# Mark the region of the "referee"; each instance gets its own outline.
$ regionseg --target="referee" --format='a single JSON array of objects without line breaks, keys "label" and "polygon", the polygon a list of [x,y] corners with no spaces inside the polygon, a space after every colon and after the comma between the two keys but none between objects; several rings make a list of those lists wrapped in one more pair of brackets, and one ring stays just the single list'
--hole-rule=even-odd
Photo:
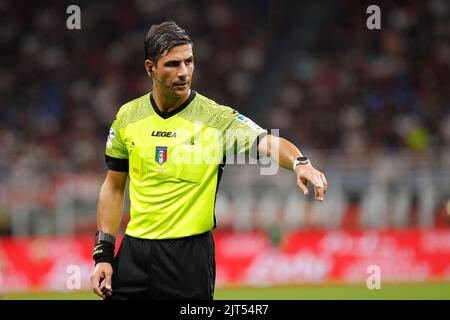
[{"label": "referee", "polygon": [[[91,281],[94,292],[105,299],[213,299],[215,284],[215,260],[214,243],[211,232],[216,225],[214,210],[216,193],[225,163],[225,156],[230,154],[267,155],[282,166],[295,172],[298,186],[306,196],[308,192],[306,185],[308,181],[314,185],[316,200],[323,200],[327,185],[324,174],[315,169],[294,145],[286,140],[271,135],[252,121],[230,107],[222,106],[191,89],[194,61],[192,41],[185,31],[172,21],[151,26],[145,38],[145,69],[153,84],[153,91],[127,103],[120,108],[113,122],[107,139],[105,155],[108,172],[100,191],[97,212],[97,230],[93,255],[95,266]],[[130,220],[116,257],[114,257],[115,237],[122,218],[125,184],[130,176]]]}]

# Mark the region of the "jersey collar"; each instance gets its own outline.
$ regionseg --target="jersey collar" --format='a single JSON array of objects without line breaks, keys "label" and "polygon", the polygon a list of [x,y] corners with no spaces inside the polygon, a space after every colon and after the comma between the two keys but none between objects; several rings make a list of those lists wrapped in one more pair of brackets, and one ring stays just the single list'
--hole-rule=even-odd
[{"label": "jersey collar", "polygon": [[150,99],[151,105],[153,109],[161,118],[166,119],[167,119],[175,115],[185,109],[192,101],[195,97],[196,96],[196,92],[195,91],[191,89],[190,95],[186,101],[176,109],[170,112],[166,113],[161,112],[157,106],[156,102],[153,97],[153,93],[150,93]]}]

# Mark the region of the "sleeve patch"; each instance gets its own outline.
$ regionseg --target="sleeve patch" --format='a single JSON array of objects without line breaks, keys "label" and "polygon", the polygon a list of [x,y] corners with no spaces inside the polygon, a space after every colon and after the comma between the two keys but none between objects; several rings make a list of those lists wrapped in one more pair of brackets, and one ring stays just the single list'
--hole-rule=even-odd
[{"label": "sleeve patch", "polygon": [[239,115],[235,117],[235,119],[245,124],[249,127],[259,131],[265,129],[263,129],[258,125],[250,119],[246,117],[243,115]]},{"label": "sleeve patch", "polygon": [[112,148],[113,146],[113,140],[115,137],[115,132],[113,128],[110,128],[109,134],[107,138],[107,142],[106,144],[108,148]]}]

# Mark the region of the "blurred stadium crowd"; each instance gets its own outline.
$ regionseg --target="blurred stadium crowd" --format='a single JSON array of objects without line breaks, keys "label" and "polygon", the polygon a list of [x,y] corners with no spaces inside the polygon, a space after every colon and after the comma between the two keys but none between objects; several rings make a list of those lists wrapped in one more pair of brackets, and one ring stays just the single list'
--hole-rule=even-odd
[{"label": "blurred stadium crowd", "polygon": [[[366,27],[368,3],[340,0],[315,8],[321,1],[211,1],[137,0],[129,2],[74,1],[81,9],[81,30],[66,29],[66,7],[70,4],[57,1],[28,2],[0,0],[0,43],[3,48],[0,63],[0,199],[11,199],[10,189],[24,187],[25,193],[44,189],[62,174],[85,173],[104,174],[103,150],[109,126],[121,104],[150,90],[150,82],[143,68],[143,38],[150,25],[170,18],[186,29],[193,39],[196,67],[193,88],[223,104],[232,106],[267,128],[279,128],[281,135],[310,150],[319,150],[376,156],[383,150],[396,153],[406,150],[425,155],[433,162],[438,156],[447,168],[450,161],[450,4],[446,0],[379,2],[382,12],[382,30],[369,31]],[[10,206],[0,203],[0,232],[10,233],[10,218],[5,218]],[[307,39],[306,46],[298,46],[299,37]],[[304,19],[310,21],[309,28],[302,29]]]},{"label": "blurred stadium crowd", "polygon": [[152,84],[144,71],[144,58],[143,39],[150,25],[170,17],[188,30],[195,42],[195,56],[198,70],[194,84],[197,90],[229,104],[238,105],[244,104],[250,93],[249,83],[264,66],[267,49],[283,22],[288,10],[287,6],[277,6],[273,0],[258,3],[231,1],[216,2],[202,1],[158,1],[116,2],[112,3],[81,1],[82,29],[78,31],[66,30],[66,7],[58,1],[47,1],[36,3],[6,1],[1,9],[2,28],[0,38],[3,47],[9,49],[2,53],[0,85],[1,89],[1,143],[3,147],[0,174],[2,180],[19,171],[45,174],[67,170],[100,170],[104,168],[101,158],[104,140],[114,116],[121,104],[150,90]]},{"label": "blurred stadium crowd", "polygon": [[339,1],[329,18],[320,26],[310,48],[295,60],[276,101],[277,105],[273,108],[270,127],[287,129],[290,136],[314,147],[325,148],[362,148],[367,151],[380,148],[422,150],[432,147],[450,147],[450,13],[448,1],[432,1],[407,1],[381,2],[382,30],[369,32],[365,27],[364,13],[368,3],[363,2],[358,5],[351,1]]}]

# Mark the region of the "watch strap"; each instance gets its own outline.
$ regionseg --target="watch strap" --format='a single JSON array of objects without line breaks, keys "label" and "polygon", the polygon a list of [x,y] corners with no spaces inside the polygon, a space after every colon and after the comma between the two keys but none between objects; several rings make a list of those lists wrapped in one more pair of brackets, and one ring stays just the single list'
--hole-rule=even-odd
[{"label": "watch strap", "polygon": [[112,235],[108,233],[100,231],[97,231],[96,233],[95,244],[97,244],[101,242],[101,241],[105,241],[110,243],[115,246],[116,238]]},{"label": "watch strap", "polygon": [[298,165],[306,165],[311,163],[309,159],[309,158],[302,156],[300,157],[298,157],[294,162],[293,166],[294,172],[296,167]]}]

